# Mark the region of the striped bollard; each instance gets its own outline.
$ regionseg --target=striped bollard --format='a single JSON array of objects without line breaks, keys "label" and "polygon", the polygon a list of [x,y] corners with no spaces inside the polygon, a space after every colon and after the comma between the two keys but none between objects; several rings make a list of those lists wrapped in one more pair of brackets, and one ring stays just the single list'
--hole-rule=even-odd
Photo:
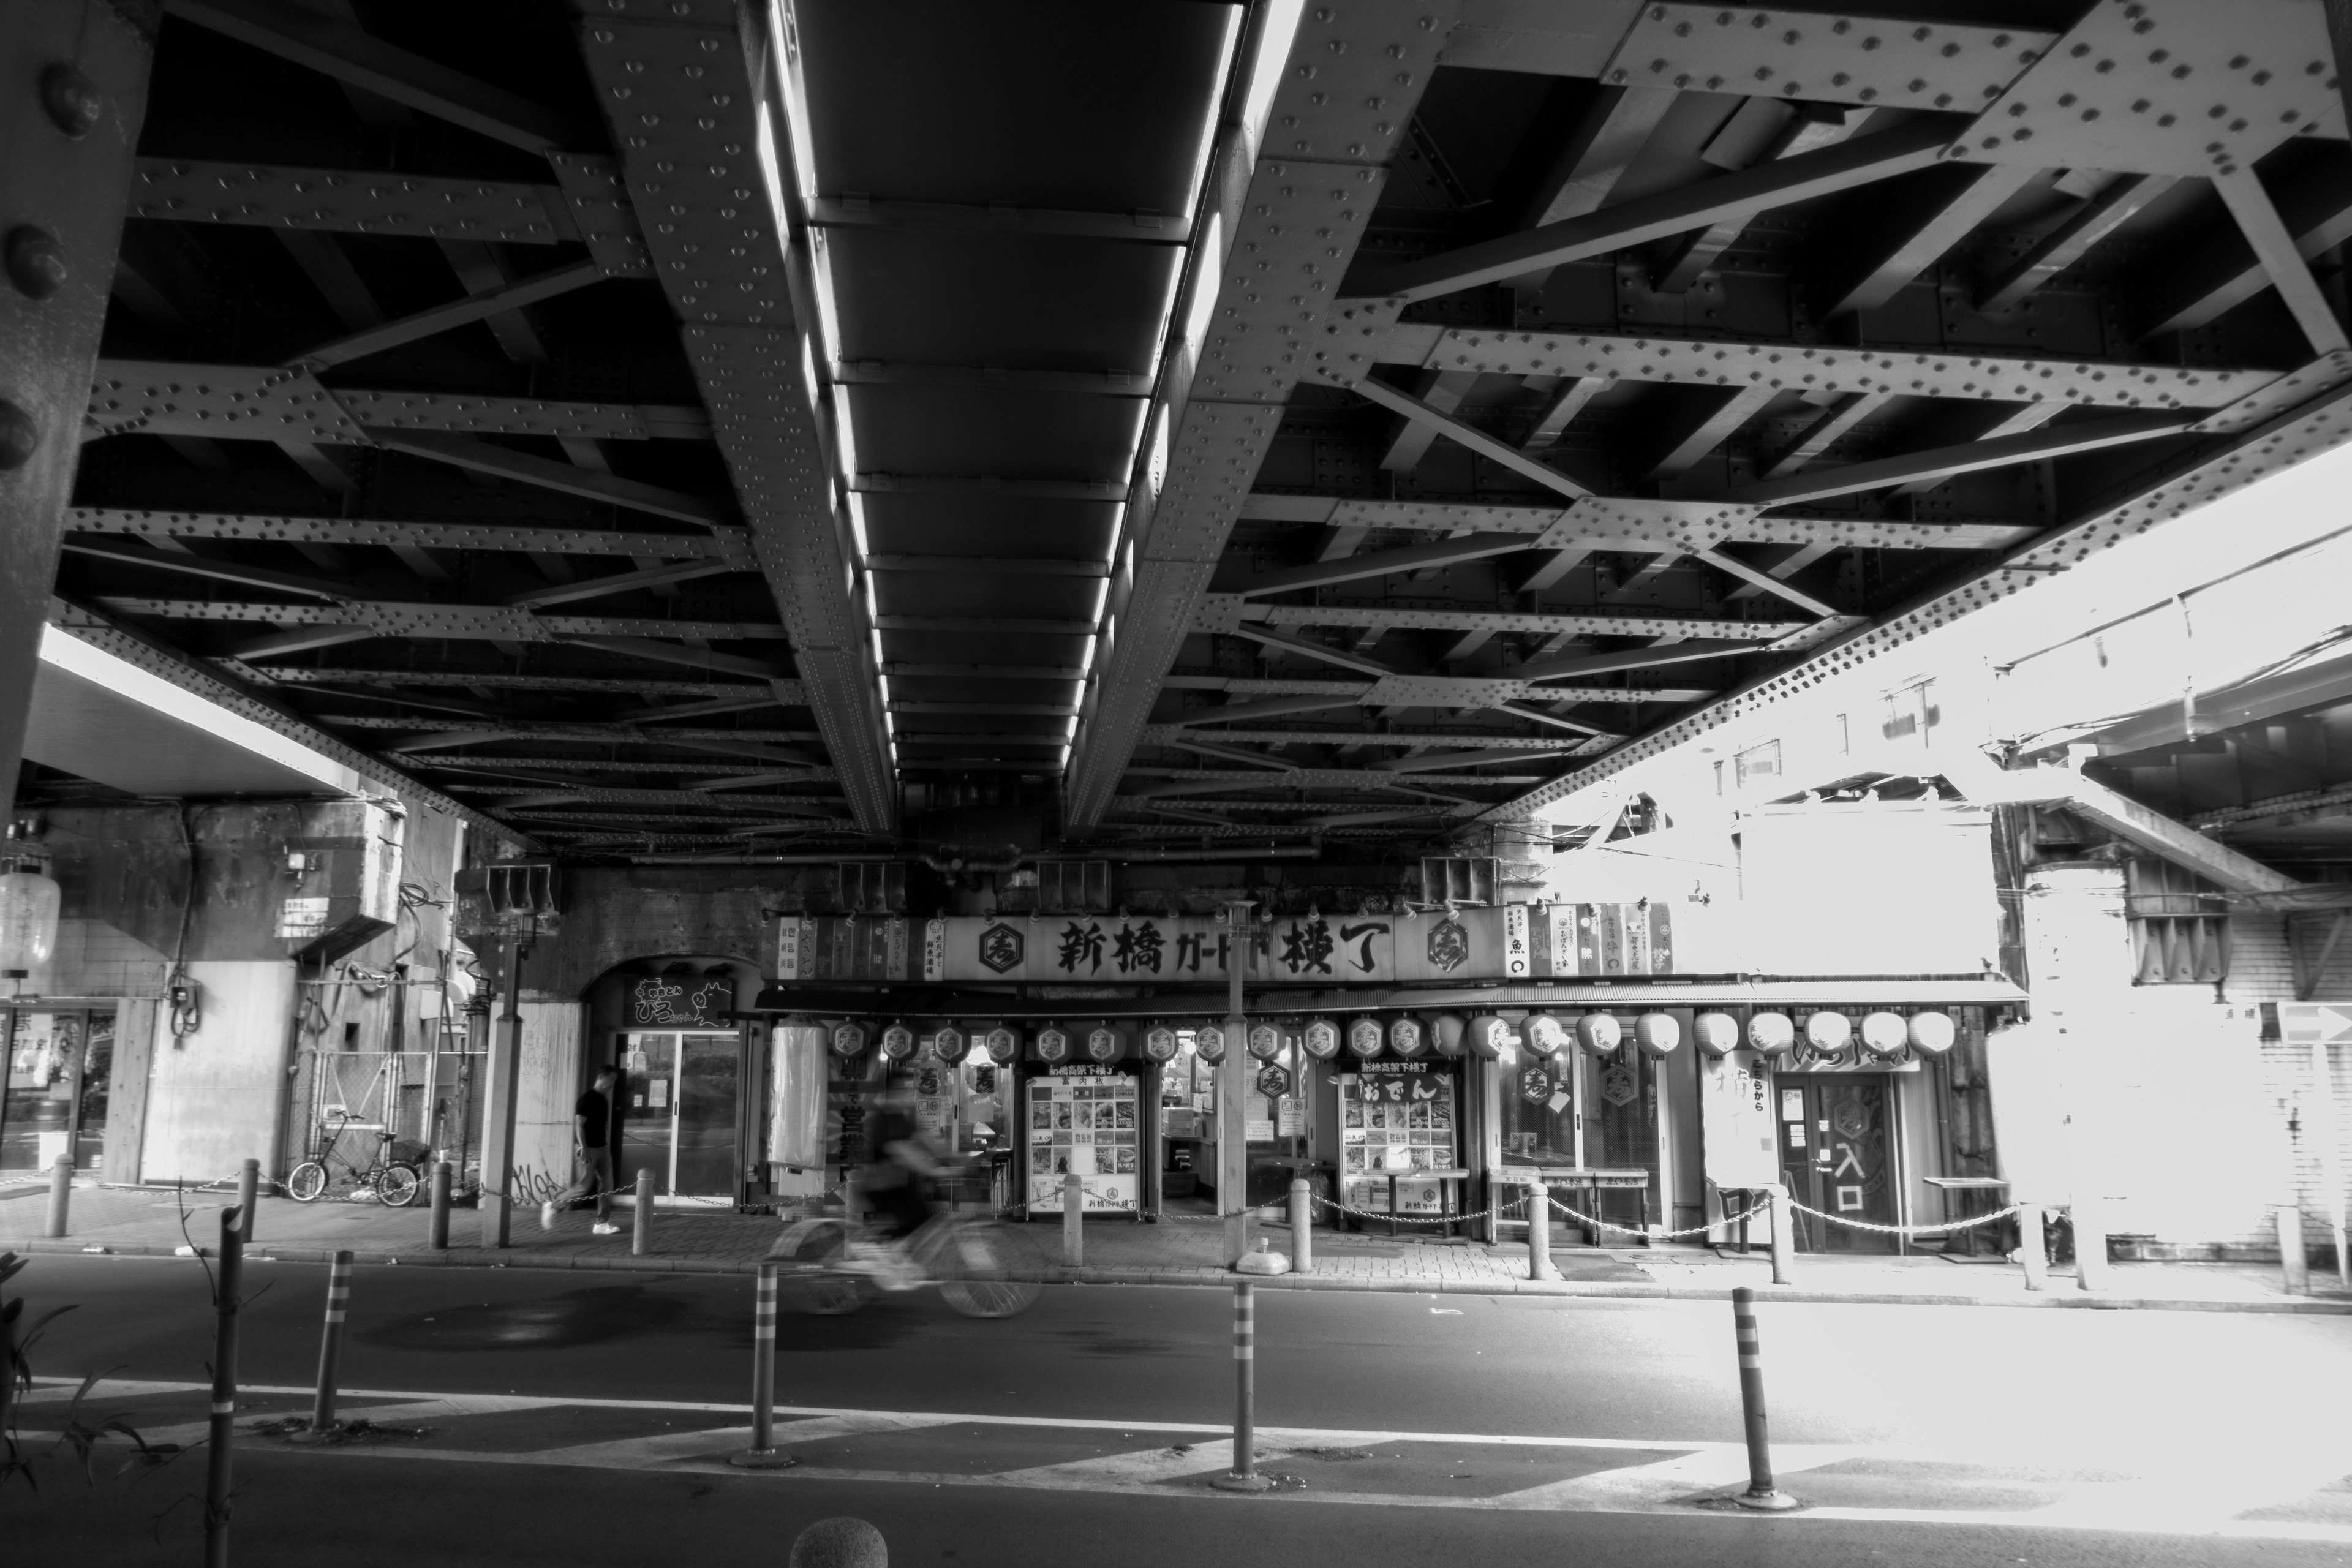
[{"label": "striped bollard", "polygon": [[1260,1492],[1271,1489],[1272,1482],[1255,1472],[1254,1447],[1254,1300],[1252,1281],[1243,1278],[1234,1283],[1234,1354],[1236,1373],[1236,1412],[1233,1442],[1233,1464],[1230,1473],[1211,1478],[1210,1485],[1220,1489],[1240,1492]]},{"label": "striped bollard", "polygon": [[797,1462],[794,1457],[778,1451],[773,1437],[773,1398],[775,1342],[778,1308],[777,1265],[766,1260],[758,1265],[755,1299],[753,1422],[751,1447],[729,1457],[733,1467],[754,1469],[788,1468]]},{"label": "striped bollard", "polygon": [[215,1282],[216,1330],[209,1412],[205,1508],[204,1568],[227,1568],[233,1487],[232,1458],[237,1390],[238,1317],[241,1307],[242,1240],[239,1212],[232,1207],[220,1212],[219,1266]]},{"label": "striped bollard", "polygon": [[1748,1489],[1734,1500],[1742,1507],[1768,1510],[1781,1510],[1800,1507],[1798,1500],[1777,1489],[1769,1456],[1766,1405],[1760,1360],[1760,1343],[1753,1289],[1743,1287],[1733,1289],[1737,1349],[1750,1480]]},{"label": "striped bollard", "polygon": [[325,1434],[334,1427],[341,1345],[344,1335],[353,1252],[346,1249],[335,1251],[329,1278],[313,1412],[310,1427],[310,1434]]}]

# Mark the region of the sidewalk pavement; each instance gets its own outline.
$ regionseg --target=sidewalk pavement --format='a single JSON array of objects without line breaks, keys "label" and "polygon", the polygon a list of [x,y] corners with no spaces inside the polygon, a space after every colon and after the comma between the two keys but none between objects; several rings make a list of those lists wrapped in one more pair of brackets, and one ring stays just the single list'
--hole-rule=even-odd
[{"label": "sidewalk pavement", "polygon": [[[1794,1301],[2352,1314],[2352,1295],[2315,1269],[2312,1297],[2286,1296],[2276,1266],[2116,1262],[2110,1289],[2081,1291],[2071,1268],[2053,1268],[2049,1290],[2027,1292],[2020,1268],[1993,1259],[1958,1264],[1937,1257],[1800,1255],[1792,1285],[1772,1287],[1769,1258],[1684,1245],[1587,1247],[1554,1242],[1559,1281],[1529,1280],[1525,1247],[1388,1237],[1376,1225],[1367,1232],[1314,1231],[1312,1271],[1257,1279],[1263,1288],[1412,1292],[1723,1300],[1735,1286],[1754,1287],[1762,1299]],[[286,1261],[323,1261],[345,1247],[365,1264],[751,1274],[781,1229],[777,1218],[688,1207],[657,1207],[649,1257],[631,1257],[631,1208],[615,1207],[616,1236],[593,1236],[591,1211],[561,1214],[552,1230],[541,1230],[536,1208],[517,1209],[506,1249],[483,1247],[478,1210],[454,1210],[447,1251],[429,1248],[427,1207],[391,1210],[375,1204],[263,1197],[257,1207],[253,1255]],[[43,1239],[47,1185],[0,1186],[0,1252],[171,1256],[184,1247],[216,1247],[219,1212],[234,1194],[160,1188],[76,1187],[71,1197],[68,1237]],[[1218,1260],[1222,1226],[1190,1215],[1149,1225],[1118,1218],[1087,1223],[1083,1268],[1064,1264],[1060,1219],[1003,1226],[1015,1278],[1055,1283],[1212,1286],[1235,1279]],[[1287,1253],[1287,1226],[1262,1225],[1276,1252]]]}]

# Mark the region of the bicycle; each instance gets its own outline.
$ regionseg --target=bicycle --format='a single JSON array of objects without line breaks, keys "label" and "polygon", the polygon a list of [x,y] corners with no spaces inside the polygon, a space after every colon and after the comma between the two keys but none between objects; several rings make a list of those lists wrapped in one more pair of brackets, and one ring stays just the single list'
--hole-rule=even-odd
[{"label": "bicycle", "polygon": [[[1007,1318],[1026,1309],[1042,1295],[1042,1285],[1008,1279],[993,1222],[963,1215],[951,1206],[929,1219],[901,1244],[887,1243],[872,1228],[840,1215],[806,1218],[790,1222],[768,1255],[779,1264],[779,1297],[795,1310],[807,1315],[841,1315],[863,1306],[883,1289],[875,1269],[907,1268],[914,1272],[899,1288],[936,1285],[948,1307],[962,1315],[985,1319]],[[860,1244],[876,1250],[864,1261],[853,1257],[852,1247]]]},{"label": "bicycle", "polygon": [[371,1194],[386,1207],[404,1207],[412,1204],[421,1188],[422,1177],[414,1166],[387,1158],[395,1136],[388,1131],[377,1129],[375,1148],[367,1166],[335,1153],[342,1134],[356,1119],[345,1110],[331,1127],[322,1121],[320,1138],[312,1157],[297,1165],[285,1181],[288,1194],[299,1203],[311,1203],[324,1194],[331,1184],[333,1167],[340,1163],[349,1173],[355,1191]]}]

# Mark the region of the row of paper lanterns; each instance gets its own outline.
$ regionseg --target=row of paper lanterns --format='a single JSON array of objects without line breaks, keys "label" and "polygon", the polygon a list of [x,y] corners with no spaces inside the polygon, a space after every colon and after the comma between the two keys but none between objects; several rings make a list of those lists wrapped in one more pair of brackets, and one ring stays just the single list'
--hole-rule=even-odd
[{"label": "row of paper lanterns", "polygon": [[[1304,1050],[1315,1059],[1331,1059],[1344,1048],[1357,1058],[1474,1055],[1492,1061],[1507,1058],[1517,1035],[1532,1055],[1549,1058],[1578,1049],[1601,1058],[1618,1054],[1627,1033],[1612,1013],[1589,1012],[1570,1016],[1538,1012],[1528,1015],[1517,1031],[1496,1015],[1359,1016],[1343,1027],[1328,1018],[1310,1018],[1300,1034]],[[1857,1024],[1843,1013],[1823,1010],[1807,1016],[1801,1028],[1786,1012],[1759,1011],[1744,1028],[1727,1012],[1702,1012],[1692,1020],[1691,1035],[1699,1052],[1720,1058],[1744,1045],[1768,1057],[1795,1056],[1801,1047],[1826,1057],[1856,1045],[1876,1058],[1892,1059],[1907,1051],[1940,1056],[1955,1043],[1956,1029],[1949,1014],[1870,1012]],[[880,1051],[891,1060],[910,1059],[926,1042],[941,1061],[959,1063],[977,1046],[999,1065],[1011,1065],[1020,1055],[1023,1036],[1008,1025],[971,1032],[950,1023],[923,1038],[901,1022],[879,1030]],[[1108,1021],[1079,1031],[1047,1023],[1032,1036],[1036,1056],[1048,1064],[1118,1061],[1137,1047],[1135,1028]],[[1653,1010],[1634,1018],[1631,1039],[1643,1055],[1664,1058],[1680,1047],[1684,1029],[1675,1015]],[[875,1039],[866,1023],[845,1019],[831,1027],[831,1048],[844,1058],[860,1056]],[[1204,1021],[1192,1029],[1196,1053],[1212,1066],[1223,1060],[1229,1047],[1227,1025]],[[1177,1031],[1158,1022],[1139,1031],[1142,1058],[1164,1064],[1180,1049]],[[1284,1032],[1271,1022],[1245,1026],[1244,1045],[1252,1057],[1270,1060],[1280,1053]]]}]

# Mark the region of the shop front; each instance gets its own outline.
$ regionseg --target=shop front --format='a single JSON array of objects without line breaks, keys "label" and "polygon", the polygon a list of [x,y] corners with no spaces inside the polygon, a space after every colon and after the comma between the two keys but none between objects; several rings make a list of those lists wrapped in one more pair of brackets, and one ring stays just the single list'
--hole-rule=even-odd
[{"label": "shop front", "polygon": [[[941,1147],[994,1156],[999,1205],[1053,1219],[1075,1173],[1089,1216],[1215,1214],[1220,1147],[1227,1136],[1247,1142],[1248,1205],[1276,1217],[1296,1178],[1377,1229],[1391,1215],[1422,1231],[1524,1234],[1526,1218],[1498,1219],[1538,1172],[1611,1243],[1694,1230],[1717,1241],[1751,1193],[1786,1180],[1809,1208],[1891,1226],[1961,1217],[1927,1178],[1990,1173],[1990,1151],[1970,1149],[1951,1102],[1982,1074],[1951,1076],[1942,1058],[1980,1052],[1987,1012],[2022,999],[2000,980],[1753,983],[1675,976],[1677,926],[1665,908],[1561,905],[1264,922],[1244,933],[1244,1019],[1236,1034],[1222,1007],[1233,932],[1211,920],[934,920],[903,934],[839,934],[828,921],[795,921],[759,1011],[775,1019],[768,1163],[772,1193],[816,1197],[836,1191],[868,1156],[862,1131],[880,1094],[905,1093]],[[1875,1233],[1807,1222],[1801,1247],[1846,1251],[1891,1245]],[[1216,1083],[1235,1052],[1248,1073],[1243,1125],[1223,1126]],[[1089,1016],[1071,1016],[1080,984]]]},{"label": "shop front", "polygon": [[[644,960],[610,972],[590,987],[587,1001],[588,1051],[582,1083],[607,1063],[621,1071],[614,1180],[622,1192],[632,1189],[640,1173],[649,1173],[656,1199],[683,1204],[733,1205],[765,1192],[765,1171],[748,1152],[755,1148],[759,1096],[743,1091],[761,1081],[757,1054],[761,1031],[748,1026],[735,1009],[739,990],[749,981],[739,966],[721,960]],[[549,1109],[569,1130],[569,1102]]]},{"label": "shop front", "polygon": [[58,1157],[70,1158],[79,1173],[102,1174],[117,1012],[112,1003],[86,1005],[45,1002],[38,1005],[0,1006],[0,1039],[6,1040],[7,1062],[5,1099],[0,1099],[0,1176],[46,1173]]}]

